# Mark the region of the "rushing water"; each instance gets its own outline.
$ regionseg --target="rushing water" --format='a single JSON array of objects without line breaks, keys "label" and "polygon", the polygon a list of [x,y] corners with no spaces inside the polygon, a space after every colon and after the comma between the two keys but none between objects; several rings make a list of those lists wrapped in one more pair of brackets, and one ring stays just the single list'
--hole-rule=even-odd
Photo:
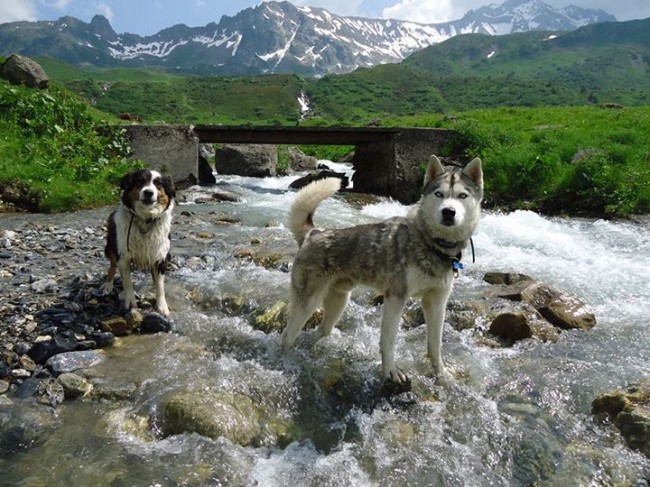
[{"label": "rushing water", "polygon": [[[285,190],[292,178],[263,179],[220,177],[219,187],[241,193],[242,202],[179,206],[194,213],[194,232],[208,232],[204,240],[174,233],[173,245],[180,267],[168,276],[168,299],[177,333],[125,338],[120,346],[106,351],[110,358],[92,372],[116,390],[132,388],[132,399],[123,402],[78,400],[66,403],[59,413],[64,424],[41,446],[0,461],[1,485],[141,485],[380,486],[576,485],[646,485],[650,474],[650,461],[625,447],[614,428],[595,421],[590,413],[591,401],[601,392],[625,386],[630,381],[650,377],[650,327],[646,324],[650,303],[650,234],[648,224],[547,218],[525,210],[507,214],[485,213],[475,237],[476,260],[456,282],[453,299],[477,296],[485,286],[481,275],[494,270],[521,272],[576,295],[591,305],[599,322],[593,330],[563,333],[557,343],[526,341],[507,349],[493,349],[477,343],[471,330],[459,332],[445,325],[443,358],[460,372],[451,384],[441,384],[429,373],[423,327],[400,332],[396,352],[398,363],[409,372],[420,400],[414,405],[392,405],[376,397],[379,380],[379,308],[369,304],[370,291],[358,289],[332,336],[315,343],[309,331],[302,334],[294,351],[282,354],[277,333],[256,332],[244,317],[229,316],[206,305],[229,293],[244,296],[260,307],[287,297],[288,274],[233,258],[233,252],[257,237],[268,248],[290,256],[296,249],[284,224],[294,193]],[[178,390],[234,392],[250,396],[259,407],[296,421],[304,433],[299,440],[280,446],[238,446],[223,438],[212,439],[192,433],[164,437],[155,429],[164,398]],[[386,199],[360,208],[335,197],[323,203],[315,217],[318,226],[345,226],[406,213],[407,207]],[[334,369],[349,385],[344,398],[332,398],[322,387]],[[234,226],[215,223],[214,211],[234,214],[242,221]],[[189,199],[207,193],[198,189]],[[141,285],[147,285],[146,276],[139,276]]]}]

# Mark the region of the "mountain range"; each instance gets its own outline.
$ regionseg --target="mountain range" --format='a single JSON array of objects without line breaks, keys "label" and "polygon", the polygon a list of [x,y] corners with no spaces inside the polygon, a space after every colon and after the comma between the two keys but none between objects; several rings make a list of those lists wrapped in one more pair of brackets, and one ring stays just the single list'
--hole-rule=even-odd
[{"label": "mountain range", "polygon": [[202,27],[191,27],[181,24],[165,29],[151,36],[116,33],[105,16],[95,16],[89,24],[73,17],[63,17],[55,21],[19,22],[0,24],[0,56],[18,53],[34,57],[49,57],[81,67],[161,67],[171,72],[200,74],[247,75],[290,73],[318,77],[328,74],[351,72],[358,68],[400,62],[413,53],[461,34],[474,33],[496,35],[533,31],[570,31],[586,25],[617,20],[603,10],[585,9],[574,6],[556,9],[540,0],[508,0],[499,5],[493,4],[469,12],[458,20],[437,24],[428,24],[405,21],[338,16],[322,8],[295,6],[291,3],[270,1],[241,11],[233,17],[223,16],[218,23],[212,22]]}]

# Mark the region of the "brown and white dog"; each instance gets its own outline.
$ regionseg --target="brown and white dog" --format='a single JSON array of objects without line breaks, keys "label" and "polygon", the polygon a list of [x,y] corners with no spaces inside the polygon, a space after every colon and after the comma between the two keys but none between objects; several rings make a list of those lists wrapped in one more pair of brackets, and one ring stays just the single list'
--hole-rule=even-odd
[{"label": "brown and white dog", "polygon": [[119,269],[123,284],[124,292],[123,298],[126,309],[135,308],[137,304],[130,272],[132,266],[139,269],[150,269],[153,279],[156,297],[156,308],[162,314],[168,317],[169,313],[164,290],[164,275],[169,258],[172,211],[175,205],[175,190],[172,178],[162,176],[159,172],[145,169],[132,171],[126,174],[121,181],[120,203],[107,220],[108,231],[105,253],[111,263],[102,290],[107,294],[112,292],[116,270]]}]

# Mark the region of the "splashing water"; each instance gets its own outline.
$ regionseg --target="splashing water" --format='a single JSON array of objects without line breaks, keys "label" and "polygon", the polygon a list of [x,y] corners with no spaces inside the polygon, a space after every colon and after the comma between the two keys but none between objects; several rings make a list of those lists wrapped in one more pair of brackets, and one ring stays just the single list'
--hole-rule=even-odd
[{"label": "splashing water", "polygon": [[[441,384],[430,374],[423,327],[400,331],[395,355],[403,368],[410,371],[419,401],[410,406],[392,404],[375,396],[379,381],[379,322],[382,310],[370,304],[368,291],[356,289],[338,327],[330,337],[317,341],[313,332],[303,332],[294,351],[282,353],[277,333],[266,334],[254,329],[245,317],[225,314],[211,305],[227,292],[244,296],[254,306],[268,305],[287,296],[288,273],[233,259],[233,253],[255,237],[279,252],[295,253],[295,245],[284,225],[294,193],[285,189],[294,177],[262,179],[220,176],[218,186],[241,194],[240,203],[220,203],[216,209],[235,214],[241,222],[233,227],[209,223],[214,206],[186,204],[195,214],[195,228],[208,229],[216,236],[207,246],[184,237],[175,239],[174,246],[185,265],[168,277],[170,301],[178,334],[131,338],[121,347],[107,351],[112,358],[94,372],[116,389],[136,383],[136,391],[128,402],[75,401],[60,413],[65,424],[42,446],[0,461],[0,472],[9,481],[46,481],[47,485],[142,485],[378,486],[483,485],[641,485],[650,474],[649,460],[626,448],[614,429],[591,420],[590,403],[599,393],[650,375],[650,335],[647,324],[650,296],[648,284],[650,240],[647,224],[548,218],[529,212],[485,213],[474,238],[477,263],[468,262],[452,298],[480,288],[484,271],[523,272],[560,290],[578,295],[594,309],[599,325],[587,332],[565,332],[556,344],[525,341],[509,349],[492,349],[476,343],[471,330],[458,332],[445,325],[443,358],[462,373],[449,384]],[[302,433],[284,445],[265,444],[240,446],[223,438],[211,439],[195,433],[166,435],[157,430],[167,397],[181,390],[200,395],[225,391],[250,397],[261,411],[293,422]],[[409,207],[386,199],[359,209],[336,197],[323,202],[315,215],[316,226],[341,227],[405,214]],[[190,301],[188,295],[204,295],[203,306]],[[201,265],[189,266],[190,258],[198,257]]]}]

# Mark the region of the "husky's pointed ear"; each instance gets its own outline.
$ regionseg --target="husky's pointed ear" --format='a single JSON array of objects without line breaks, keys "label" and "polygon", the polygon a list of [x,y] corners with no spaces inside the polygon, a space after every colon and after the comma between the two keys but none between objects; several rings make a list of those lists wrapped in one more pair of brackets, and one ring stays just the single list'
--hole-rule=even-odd
[{"label": "husky's pointed ear", "polygon": [[424,180],[424,187],[430,182],[442,174],[445,170],[440,160],[436,156],[432,154],[429,159],[429,163],[426,170]]},{"label": "husky's pointed ear", "polygon": [[466,165],[462,171],[462,173],[469,177],[478,187],[483,188],[483,180],[482,163],[479,158],[476,158]]}]

